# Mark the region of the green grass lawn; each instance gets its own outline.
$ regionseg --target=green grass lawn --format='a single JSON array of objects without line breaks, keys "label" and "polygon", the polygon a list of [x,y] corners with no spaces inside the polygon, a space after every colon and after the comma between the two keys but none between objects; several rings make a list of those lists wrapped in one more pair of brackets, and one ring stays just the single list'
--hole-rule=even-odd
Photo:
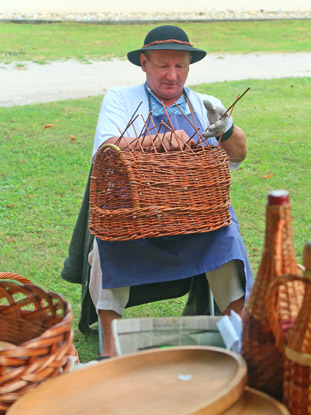
[{"label": "green grass lawn", "polygon": [[[106,59],[114,57],[125,58],[128,51],[136,49],[142,46],[146,33],[158,24],[145,24],[127,25],[117,24],[113,25],[70,23],[28,24],[0,23],[0,62],[7,63],[29,61],[44,63],[55,60],[77,59],[83,61]],[[188,23],[171,23],[177,24],[185,30],[194,46],[204,49],[209,53],[221,54],[226,53],[275,52],[294,52],[311,50],[311,26],[309,20],[283,20],[285,21],[235,22]]]},{"label": "green grass lawn", "polygon": [[[59,292],[72,303],[74,312],[75,344],[83,362],[96,357],[98,353],[98,341],[96,336],[84,336],[76,329],[80,306],[80,286],[67,283],[60,278],[60,274],[82,198],[91,163],[91,155],[97,118],[102,97],[83,99],[20,107],[0,108],[0,224],[0,270],[18,273],[27,277],[34,283],[46,289]],[[289,78],[279,80],[227,82],[196,86],[196,90],[218,96],[227,107],[233,102],[236,96],[250,86],[251,90],[237,105],[233,114],[235,122],[245,130],[248,138],[248,156],[239,169],[232,174],[233,180],[231,194],[232,201],[239,219],[244,240],[255,275],[259,262],[264,238],[266,194],[270,189],[285,188],[291,192],[294,243],[299,263],[304,244],[311,234],[310,166],[311,162],[311,78]],[[180,315],[185,298],[132,308],[126,311],[126,317],[141,316],[161,316]],[[55,127],[43,128],[51,123]]]},{"label": "green grass lawn", "polygon": [[[59,292],[72,303],[74,314],[75,343],[82,361],[90,360],[98,355],[98,336],[84,336],[76,329],[80,306],[80,286],[61,281],[60,274],[82,198],[91,163],[91,155],[97,118],[102,97],[93,98],[19,107],[0,108],[0,243],[0,270],[19,273],[45,289]],[[196,86],[196,90],[215,95],[228,107],[237,95],[250,86],[251,90],[237,105],[233,114],[236,123],[246,131],[248,139],[248,157],[233,175],[231,197],[240,223],[243,237],[255,275],[264,239],[266,194],[270,189],[285,188],[291,192],[294,242],[299,263],[303,246],[311,233],[310,183],[311,141],[311,78],[291,79],[280,80],[227,82]],[[0,63],[14,63],[18,66],[27,61],[45,63],[55,60],[77,59],[85,62],[115,57],[124,58],[127,51],[140,47],[147,31],[157,25],[113,25],[61,23],[36,25],[26,24],[0,23]],[[284,21],[192,23],[179,24],[189,35],[191,41],[195,46],[216,54],[260,52],[298,52],[311,50],[310,38],[311,26],[308,20],[286,20]],[[124,317],[136,317],[180,315],[186,299],[182,298],[128,309]],[[47,124],[55,125],[44,129]]]}]

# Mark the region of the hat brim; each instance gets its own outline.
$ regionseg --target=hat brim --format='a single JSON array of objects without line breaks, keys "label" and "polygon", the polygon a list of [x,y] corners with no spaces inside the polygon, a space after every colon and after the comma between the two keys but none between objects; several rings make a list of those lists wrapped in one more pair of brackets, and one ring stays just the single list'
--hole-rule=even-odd
[{"label": "hat brim", "polygon": [[186,51],[191,53],[191,59],[190,64],[196,63],[201,60],[206,56],[206,52],[202,50],[194,48],[190,46],[176,43],[168,43],[164,44],[159,44],[150,46],[129,52],[127,55],[128,60],[132,63],[137,66],[141,66],[140,63],[140,56],[142,52],[149,50],[171,50]]}]

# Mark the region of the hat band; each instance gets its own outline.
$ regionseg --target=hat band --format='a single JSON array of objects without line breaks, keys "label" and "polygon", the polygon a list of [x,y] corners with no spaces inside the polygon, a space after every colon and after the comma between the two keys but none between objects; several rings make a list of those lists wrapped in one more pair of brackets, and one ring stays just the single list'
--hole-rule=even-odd
[{"label": "hat band", "polygon": [[143,46],[142,48],[145,48],[154,45],[161,44],[172,43],[176,43],[186,45],[192,47],[194,46],[189,42],[176,40],[174,39],[167,39],[169,40],[155,41],[150,43]]}]

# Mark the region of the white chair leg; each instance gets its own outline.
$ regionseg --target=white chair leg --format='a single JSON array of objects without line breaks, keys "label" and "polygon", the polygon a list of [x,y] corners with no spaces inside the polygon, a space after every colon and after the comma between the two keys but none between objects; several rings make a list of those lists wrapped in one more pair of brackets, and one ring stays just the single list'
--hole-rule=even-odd
[{"label": "white chair leg", "polygon": [[210,286],[209,289],[209,294],[210,310],[210,314],[211,316],[215,316],[215,314],[214,299]]},{"label": "white chair leg", "polygon": [[101,324],[100,319],[99,317],[98,320],[98,328],[99,344],[99,352],[100,356],[102,355],[103,351],[103,333]]}]

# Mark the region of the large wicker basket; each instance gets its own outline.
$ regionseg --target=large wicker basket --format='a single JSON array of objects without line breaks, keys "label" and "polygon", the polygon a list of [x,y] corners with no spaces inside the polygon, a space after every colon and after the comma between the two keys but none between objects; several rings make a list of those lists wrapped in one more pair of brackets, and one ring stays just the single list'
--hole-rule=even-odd
[{"label": "large wicker basket", "polygon": [[[48,293],[33,284],[28,284],[29,280],[16,274],[6,273],[0,273],[0,341],[15,344],[8,348],[1,348],[0,353],[0,414],[4,414],[12,403],[25,393],[46,379],[56,376],[69,370],[70,363],[69,356],[72,352],[73,348],[72,342],[73,334],[71,323],[73,317],[70,304],[59,295],[55,293]],[[24,284],[13,281],[9,281],[6,279],[20,279]]]},{"label": "large wicker basket", "polygon": [[231,223],[231,216],[229,212],[230,202],[229,194],[231,181],[228,156],[220,146],[198,146],[193,149],[185,151],[162,152],[142,151],[137,148],[133,149],[121,150],[116,146],[107,144],[100,147],[96,154],[91,175],[90,196],[90,231],[99,238],[108,241],[123,240],[205,232],[216,230]]}]

